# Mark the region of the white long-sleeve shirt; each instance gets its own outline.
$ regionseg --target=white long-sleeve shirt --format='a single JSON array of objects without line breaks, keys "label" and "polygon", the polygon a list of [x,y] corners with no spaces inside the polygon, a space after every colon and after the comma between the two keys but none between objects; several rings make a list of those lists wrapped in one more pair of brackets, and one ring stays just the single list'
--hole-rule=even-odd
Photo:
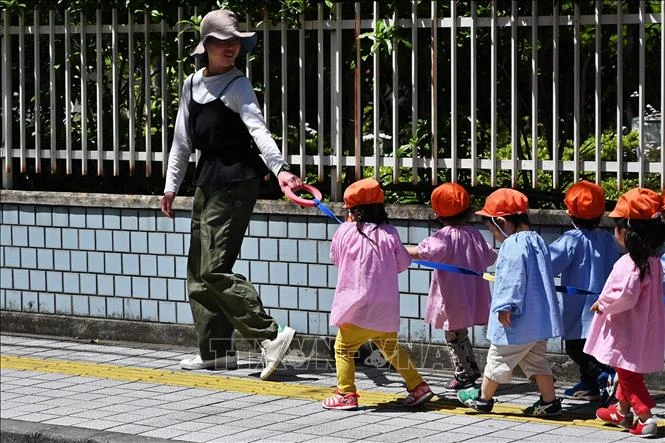
[{"label": "white long-sleeve shirt", "polygon": [[[269,169],[276,175],[282,167],[287,164],[267,127],[255,93],[250,81],[235,66],[231,71],[215,76],[203,76],[203,68],[187,77],[184,83],[176,119],[173,139],[170,151],[164,192],[178,192],[184,178],[193,148],[191,139],[188,132],[189,106],[190,98],[192,94],[195,101],[201,104],[209,103],[219,97],[228,108],[239,114],[261,153]],[[226,89],[220,98],[220,94],[233,78],[242,75]],[[193,84],[190,94],[190,83],[193,75]]]}]

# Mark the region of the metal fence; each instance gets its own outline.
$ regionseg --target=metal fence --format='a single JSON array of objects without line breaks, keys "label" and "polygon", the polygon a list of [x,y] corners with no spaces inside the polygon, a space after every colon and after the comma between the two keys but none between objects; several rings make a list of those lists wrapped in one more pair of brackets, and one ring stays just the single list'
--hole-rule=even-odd
[{"label": "metal fence", "polygon": [[[566,173],[573,181],[587,175],[598,182],[605,177],[615,178],[618,186],[631,176],[640,185],[659,183],[665,189],[665,36],[664,17],[665,1],[631,2],[636,12],[624,12],[626,2],[575,2],[564,12],[560,2],[413,2],[387,15],[379,2],[336,3],[331,10],[321,2],[301,18],[297,28],[264,20],[259,27],[249,16],[240,27],[259,32],[260,47],[243,68],[255,84],[259,84],[266,117],[289,162],[323,181],[330,179],[332,198],[338,199],[344,177],[370,173],[396,182],[426,180],[436,185],[443,178],[497,186],[504,183],[536,186],[543,171],[547,187],[559,188]],[[167,162],[170,125],[175,119],[177,98],[184,78],[191,69],[186,47],[197,35],[183,32],[181,20],[197,12],[180,7],[177,24],[153,23],[148,15],[137,21],[130,10],[97,11],[95,17],[52,11],[18,15],[3,10],[0,30],[2,63],[2,149],[3,188],[12,188],[11,171],[77,174],[164,174]],[[398,30],[393,39],[393,52],[367,54],[371,40],[358,38],[364,31],[376,34],[383,29]],[[624,150],[622,136],[616,137],[610,153],[603,152],[603,133],[620,133],[633,124],[639,136],[634,158]],[[582,62],[580,38],[593,38],[592,65]],[[657,57],[646,57],[646,31],[658,34]],[[148,45],[151,35],[159,35],[162,42],[175,42],[176,51]],[[627,90],[623,84],[628,71],[635,72],[637,90]],[[585,146],[583,117],[590,121],[592,146]],[[639,38],[628,50],[623,37],[634,31]],[[593,94],[581,95],[587,77],[593,78]],[[592,97],[592,118],[584,113],[586,97]],[[627,124],[625,100],[636,100]],[[562,97],[572,95],[571,108],[561,109]],[[563,71],[572,72],[571,84],[562,85]],[[655,72],[659,82],[649,82],[645,74]],[[544,118],[550,121],[547,138],[542,129]],[[613,55],[609,64],[600,63],[609,50]],[[479,4],[486,5],[487,16],[477,14]],[[624,66],[627,56],[638,66]],[[101,48],[109,47],[111,64]],[[109,89],[111,100],[104,99],[104,87]],[[418,142],[429,146],[424,156]],[[608,31],[614,47],[606,47]],[[614,117],[602,119],[608,108]],[[398,34],[411,45],[399,44]],[[122,55],[117,52],[122,46],[130,49]],[[501,65],[500,57],[507,59],[509,66]],[[175,78],[177,89],[168,90]],[[499,140],[504,130],[508,140]],[[549,147],[542,151],[540,140]]]}]

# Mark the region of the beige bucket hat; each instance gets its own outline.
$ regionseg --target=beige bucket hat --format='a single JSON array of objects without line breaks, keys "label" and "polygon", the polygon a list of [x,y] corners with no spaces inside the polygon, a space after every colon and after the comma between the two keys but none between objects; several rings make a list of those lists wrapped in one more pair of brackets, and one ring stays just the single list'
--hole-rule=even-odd
[{"label": "beige bucket hat", "polygon": [[240,38],[241,45],[240,56],[248,53],[256,44],[257,38],[255,32],[240,32],[238,29],[238,19],[233,11],[223,10],[215,10],[207,13],[201,22],[200,29],[201,36],[200,41],[194,50],[190,55],[199,55],[205,53],[204,41],[209,37],[213,37],[222,40],[224,40],[236,37]]}]

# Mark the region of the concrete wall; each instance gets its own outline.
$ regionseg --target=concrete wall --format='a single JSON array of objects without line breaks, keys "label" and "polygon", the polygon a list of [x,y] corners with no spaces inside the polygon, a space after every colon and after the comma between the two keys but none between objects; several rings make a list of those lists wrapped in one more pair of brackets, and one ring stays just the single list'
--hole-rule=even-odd
[{"label": "concrete wall", "polygon": [[[173,221],[160,215],[159,197],[117,195],[2,191],[0,246],[0,309],[6,313],[31,313],[103,320],[115,319],[166,324],[190,325],[192,320],[186,292],[186,256],[188,248],[191,198],[176,198],[176,217]],[[337,330],[327,325],[337,274],[328,257],[329,243],[337,225],[314,208],[300,208],[287,201],[259,201],[234,271],[247,276],[257,287],[267,310],[280,322],[289,324],[305,335],[332,336]],[[404,340],[443,343],[442,331],[433,329],[423,321],[431,270],[414,266],[400,275],[401,318],[400,335]],[[415,244],[435,230],[437,225],[429,220],[432,213],[427,206],[388,206],[389,215],[405,243]],[[549,243],[569,227],[566,215],[560,211],[534,211],[532,215],[533,226]],[[474,345],[487,347],[482,327],[473,330]],[[472,219],[492,245],[494,240],[478,219]],[[550,352],[561,352],[560,340],[551,340]],[[332,211],[341,215],[344,211],[340,204],[330,204]]]}]

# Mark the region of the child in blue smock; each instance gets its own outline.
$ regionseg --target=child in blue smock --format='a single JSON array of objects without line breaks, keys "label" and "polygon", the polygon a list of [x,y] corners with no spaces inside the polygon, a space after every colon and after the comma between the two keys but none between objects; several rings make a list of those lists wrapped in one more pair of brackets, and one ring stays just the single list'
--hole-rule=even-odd
[{"label": "child in blue smock", "polygon": [[556,398],[553,375],[545,354],[547,339],[561,335],[562,323],[552,272],[549,250],[541,236],[529,229],[528,198],[517,190],[502,188],[489,195],[482,210],[475,213],[481,216],[496,240],[503,242],[499,252],[496,268],[496,277],[493,289],[487,337],[491,344],[488,353],[481,389],[472,388],[459,391],[457,397],[464,404],[481,412],[490,412],[494,404],[493,397],[500,384],[510,382],[514,368],[519,365],[528,378],[535,381],[542,397],[524,411],[527,415],[542,416],[561,414],[561,401]]},{"label": "child in blue smock", "polygon": [[554,276],[560,274],[562,285],[588,290],[597,293],[596,295],[561,295],[561,302],[563,325],[563,336],[566,353],[579,367],[580,381],[574,386],[564,391],[565,396],[571,398],[607,402],[612,396],[616,382],[615,371],[608,366],[598,362],[595,358],[583,352],[589,327],[594,316],[590,308],[597,299],[618,257],[618,246],[611,232],[597,228],[605,209],[605,192],[601,187],[588,181],[582,181],[570,187],[566,194],[564,202],[575,229],[566,232],[549,246]]}]

